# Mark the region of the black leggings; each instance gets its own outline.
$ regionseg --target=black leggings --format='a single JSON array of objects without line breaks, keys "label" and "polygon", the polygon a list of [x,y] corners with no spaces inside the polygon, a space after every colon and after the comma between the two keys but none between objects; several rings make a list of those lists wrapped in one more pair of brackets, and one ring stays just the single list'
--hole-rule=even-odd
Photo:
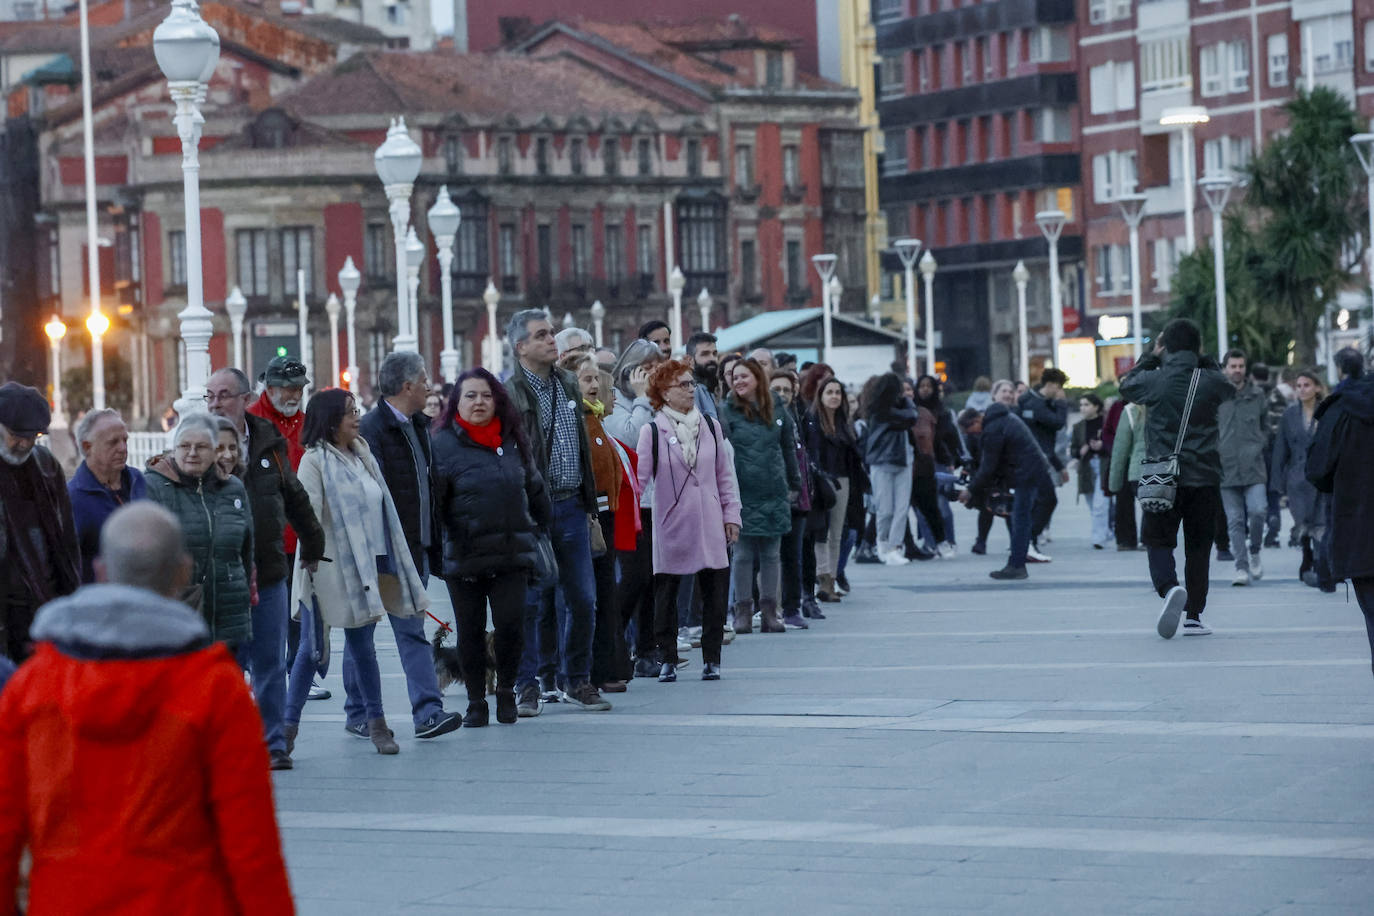
[{"label": "black leggings", "polygon": [[[702,663],[720,663],[727,607],[730,573],[730,568],[714,569],[707,568],[695,573],[696,589],[702,600]],[[669,574],[653,574],[654,626],[660,661],[677,658],[678,617],[677,608],[680,581],[684,576]]]},{"label": "black leggings", "polygon": [[455,614],[457,640],[469,704],[485,701],[487,660],[486,645],[487,606],[489,601],[494,632],[494,645],[498,690],[513,689],[523,646],[523,612],[528,584],[528,573],[520,571],[473,579],[449,578],[446,583]]},{"label": "black leggings", "polygon": [[652,658],[654,651],[654,603],[652,589],[652,511],[647,508],[640,508],[642,529],[638,535],[635,551],[619,551],[620,581],[617,593],[617,606],[620,610],[620,623],[625,628],[633,620],[636,624],[635,654],[637,658]]},{"label": "black leggings", "polygon": [[913,474],[910,503],[924,518],[936,543],[942,543],[947,540],[943,517],[939,507],[937,484],[934,475]]},{"label": "black leggings", "polygon": [[599,514],[600,525],[608,550],[601,556],[592,558],[597,600],[596,619],[592,647],[591,682],[598,686],[612,681],[629,679],[628,654],[618,608],[615,580],[614,512],[604,511]]}]

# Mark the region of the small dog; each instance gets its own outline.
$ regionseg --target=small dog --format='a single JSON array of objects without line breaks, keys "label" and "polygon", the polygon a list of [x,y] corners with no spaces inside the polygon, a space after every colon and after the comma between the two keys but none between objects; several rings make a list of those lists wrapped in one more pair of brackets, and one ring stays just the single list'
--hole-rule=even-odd
[{"label": "small dog", "polygon": [[[435,670],[441,694],[450,686],[456,683],[461,685],[465,683],[460,653],[457,647],[445,645],[445,637],[453,631],[451,625],[442,623],[431,640],[433,650]],[[489,696],[495,693],[496,669],[494,649],[494,634],[489,631],[486,635],[486,692]]]}]

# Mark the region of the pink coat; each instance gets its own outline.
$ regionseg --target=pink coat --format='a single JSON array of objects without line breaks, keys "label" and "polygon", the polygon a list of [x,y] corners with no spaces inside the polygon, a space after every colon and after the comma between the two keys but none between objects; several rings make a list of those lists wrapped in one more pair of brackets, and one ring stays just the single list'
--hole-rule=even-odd
[{"label": "pink coat", "polygon": [[[734,469],[718,421],[701,421],[695,470],[688,470],[672,422],[659,413],[639,431],[637,474],[642,491],[653,479],[653,573],[687,575],[706,569],[728,569],[729,563],[724,524],[740,524],[741,506]],[[652,436],[659,436],[657,474],[654,469]]]}]

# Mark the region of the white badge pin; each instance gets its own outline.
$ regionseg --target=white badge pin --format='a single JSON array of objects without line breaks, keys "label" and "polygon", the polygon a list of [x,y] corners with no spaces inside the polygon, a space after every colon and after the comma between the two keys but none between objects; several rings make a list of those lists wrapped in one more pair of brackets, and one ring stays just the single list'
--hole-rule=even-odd
[{"label": "white badge pin", "polygon": [[234,501],[234,505],[235,509],[242,509],[242,504],[240,499],[236,498]]},{"label": "white badge pin", "polygon": [[573,400],[568,400],[568,409],[576,411],[576,402]]},{"label": "white badge pin", "polygon": [[781,427],[782,425],[783,427],[783,420],[780,418],[775,421],[777,426]]},{"label": "white badge pin", "polygon": [[604,444],[603,439],[600,437],[596,437],[595,441],[598,446],[600,446]]},{"label": "white badge pin", "polygon": [[260,465],[264,468],[270,468],[270,463],[267,458],[263,458]]},{"label": "white badge pin", "polygon": [[496,454],[499,456],[503,456],[504,452],[502,447],[498,446],[496,449]]}]

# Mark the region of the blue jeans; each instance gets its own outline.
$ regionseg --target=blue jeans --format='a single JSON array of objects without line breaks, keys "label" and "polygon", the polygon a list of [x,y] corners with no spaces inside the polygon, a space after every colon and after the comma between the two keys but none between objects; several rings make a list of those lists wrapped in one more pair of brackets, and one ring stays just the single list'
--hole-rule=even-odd
[{"label": "blue jeans", "polygon": [[[353,657],[354,689],[363,698],[361,705],[363,716],[361,720],[349,719],[350,723],[383,717],[380,673],[375,651],[374,635],[376,626],[375,622],[361,627],[345,629],[345,658]],[[301,618],[301,645],[292,667],[287,692],[286,722],[298,723],[316,671],[308,649],[315,637],[313,630],[313,615],[303,614]]]},{"label": "blue jeans", "polygon": [[286,744],[283,729],[283,718],[286,699],[286,663],[285,658],[288,611],[288,584],[284,581],[259,589],[259,603],[251,609],[252,639],[239,649],[241,665],[250,672],[254,694],[263,723],[265,740],[269,750],[285,750]]},{"label": "blue jeans", "polygon": [[[596,591],[586,513],[576,496],[554,501],[550,535],[559,571],[558,587],[542,591],[533,587],[528,590],[524,614],[524,643],[516,684],[521,690],[539,678],[552,679],[561,673],[572,687],[589,682],[596,613]],[[555,592],[560,592],[561,600],[555,602]]]},{"label": "blue jeans", "polygon": [[1032,521],[1032,511],[1039,497],[1041,486],[1037,484],[1019,484],[1015,486],[1010,523],[1011,551],[1007,566],[1011,568],[1024,568],[1031,537]]},{"label": "blue jeans", "polygon": [[[433,650],[426,638],[423,614],[413,617],[402,618],[387,613],[386,618],[391,625],[406,683],[414,723],[417,727],[433,716],[444,712],[442,697],[435,672]],[[346,642],[342,668],[342,676],[347,697],[344,708],[347,722],[353,724],[363,721],[365,715],[364,702],[357,686],[358,667]]]}]

